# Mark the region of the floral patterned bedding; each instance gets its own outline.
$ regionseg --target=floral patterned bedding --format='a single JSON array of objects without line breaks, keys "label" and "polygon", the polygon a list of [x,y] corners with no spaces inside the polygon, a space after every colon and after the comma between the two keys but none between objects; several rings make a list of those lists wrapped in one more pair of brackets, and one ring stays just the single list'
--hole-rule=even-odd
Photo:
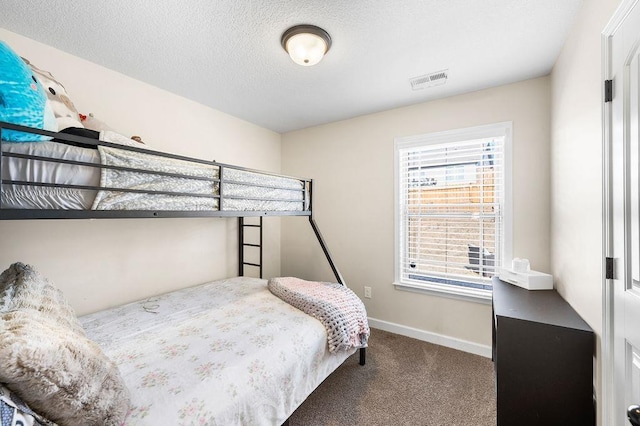
[{"label": "floral patterned bedding", "polygon": [[320,322],[286,303],[270,293],[265,280],[241,277],[205,284],[79,318],[88,336],[99,344],[108,356],[116,362],[131,393],[131,408],[124,425],[281,425],[317,386],[355,350],[333,354],[329,353],[325,329]]}]

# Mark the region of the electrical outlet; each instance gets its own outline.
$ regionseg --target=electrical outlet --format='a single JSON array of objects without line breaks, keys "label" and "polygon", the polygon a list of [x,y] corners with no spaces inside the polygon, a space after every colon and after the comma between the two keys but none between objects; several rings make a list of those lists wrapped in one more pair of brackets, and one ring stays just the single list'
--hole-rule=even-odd
[{"label": "electrical outlet", "polygon": [[364,297],[367,298],[372,298],[372,291],[371,287],[365,286],[364,289]]}]

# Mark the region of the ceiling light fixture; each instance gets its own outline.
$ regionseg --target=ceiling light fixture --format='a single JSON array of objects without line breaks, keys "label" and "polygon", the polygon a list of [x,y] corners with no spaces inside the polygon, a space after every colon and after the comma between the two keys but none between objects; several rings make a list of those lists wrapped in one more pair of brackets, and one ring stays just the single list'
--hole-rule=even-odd
[{"label": "ceiling light fixture", "polygon": [[306,25],[298,25],[290,28],[283,33],[281,40],[282,47],[287,51],[293,61],[298,64],[304,66],[311,66],[316,64],[321,61],[330,48],[332,43],[330,35],[324,30],[316,26]]}]

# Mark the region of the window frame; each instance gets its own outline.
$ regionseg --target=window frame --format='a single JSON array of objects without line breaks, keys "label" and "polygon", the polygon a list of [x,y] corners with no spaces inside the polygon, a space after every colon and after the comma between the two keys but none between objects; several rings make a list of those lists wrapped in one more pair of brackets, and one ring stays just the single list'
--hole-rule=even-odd
[{"label": "window frame", "polygon": [[513,234],[513,222],[512,217],[513,207],[512,186],[513,182],[512,165],[512,121],[491,124],[397,138],[394,141],[394,193],[395,211],[394,270],[395,276],[393,285],[399,290],[427,293],[432,294],[483,303],[491,303],[492,290],[479,289],[428,282],[403,281],[402,276],[400,255],[404,252],[401,247],[402,220],[400,208],[402,196],[400,175],[401,165],[400,151],[409,148],[435,144],[445,144],[492,137],[504,137],[504,163],[503,167],[504,187],[503,223],[504,239],[503,251],[501,255],[501,264],[505,265],[512,260]]}]

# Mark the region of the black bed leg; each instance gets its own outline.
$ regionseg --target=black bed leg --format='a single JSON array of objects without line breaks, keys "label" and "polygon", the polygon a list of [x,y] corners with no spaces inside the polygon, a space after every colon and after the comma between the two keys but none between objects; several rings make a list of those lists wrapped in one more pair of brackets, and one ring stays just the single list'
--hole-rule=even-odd
[{"label": "black bed leg", "polygon": [[366,358],[366,348],[360,348],[359,351],[359,365],[363,366],[364,364],[365,366]]}]

